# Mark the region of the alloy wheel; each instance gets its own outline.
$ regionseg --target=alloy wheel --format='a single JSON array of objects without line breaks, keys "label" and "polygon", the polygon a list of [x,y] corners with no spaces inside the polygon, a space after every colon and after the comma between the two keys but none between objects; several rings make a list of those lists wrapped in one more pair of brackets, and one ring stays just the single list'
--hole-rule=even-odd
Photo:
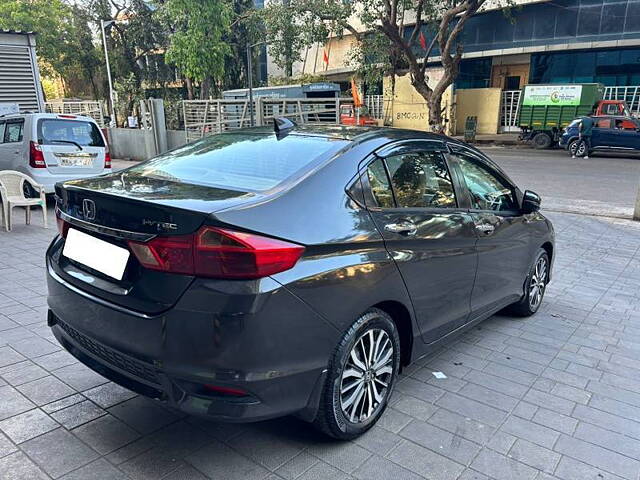
[{"label": "alloy wheel", "polygon": [[571,154],[574,156],[583,156],[585,153],[585,149],[586,147],[584,143],[579,141],[574,141],[574,142],[571,146]]},{"label": "alloy wheel", "polygon": [[360,336],[351,350],[342,372],[340,386],[340,400],[343,416],[352,423],[362,423],[372,416],[380,407],[388,394],[389,387],[393,374],[394,346],[387,332],[381,329],[369,329]]},{"label": "alloy wheel", "polygon": [[529,283],[529,303],[531,310],[536,310],[542,301],[547,277],[547,259],[543,256],[538,259],[535,266],[534,271]]}]

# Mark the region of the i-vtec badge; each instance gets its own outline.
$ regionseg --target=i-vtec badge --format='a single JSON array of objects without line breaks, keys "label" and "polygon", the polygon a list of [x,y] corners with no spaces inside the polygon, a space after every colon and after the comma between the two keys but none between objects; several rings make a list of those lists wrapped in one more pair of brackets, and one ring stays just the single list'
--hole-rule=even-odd
[{"label": "i-vtec badge", "polygon": [[142,226],[154,226],[158,231],[169,230],[177,230],[178,228],[177,224],[173,223],[166,222],[162,222],[155,220],[146,219],[142,219]]}]

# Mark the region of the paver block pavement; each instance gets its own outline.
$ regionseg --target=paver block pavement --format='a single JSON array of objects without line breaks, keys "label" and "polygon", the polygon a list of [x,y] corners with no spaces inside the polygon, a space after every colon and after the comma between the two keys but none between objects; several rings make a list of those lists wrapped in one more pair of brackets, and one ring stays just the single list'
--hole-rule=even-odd
[{"label": "paver block pavement", "polygon": [[[10,234],[0,231],[0,394],[0,478],[85,480],[164,478],[169,480],[244,479],[278,480],[343,479],[544,480],[639,479],[640,468],[640,225],[629,221],[551,213],[557,231],[557,250],[553,280],[539,314],[528,319],[497,315],[407,368],[382,419],[369,433],[352,442],[330,442],[293,417],[250,425],[222,424],[184,415],[113,384],[78,362],[58,345],[45,324],[43,254],[55,231],[17,224]],[[431,372],[442,371],[448,379],[436,379]]]}]

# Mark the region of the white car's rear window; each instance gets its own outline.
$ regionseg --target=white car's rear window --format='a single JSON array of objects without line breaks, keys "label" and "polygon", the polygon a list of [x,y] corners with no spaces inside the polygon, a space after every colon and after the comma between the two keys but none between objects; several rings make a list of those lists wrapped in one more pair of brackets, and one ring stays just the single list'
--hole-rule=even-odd
[{"label": "white car's rear window", "polygon": [[42,145],[69,144],[75,144],[83,146],[104,147],[104,140],[96,124],[88,121],[65,119],[49,118],[51,119],[40,119],[38,123],[38,143]]}]

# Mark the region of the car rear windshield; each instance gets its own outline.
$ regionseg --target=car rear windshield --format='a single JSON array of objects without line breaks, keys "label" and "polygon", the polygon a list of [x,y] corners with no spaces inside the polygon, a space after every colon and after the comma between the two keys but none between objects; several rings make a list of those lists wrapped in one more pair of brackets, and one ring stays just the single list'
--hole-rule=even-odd
[{"label": "car rear windshield", "polygon": [[193,184],[213,186],[245,191],[265,191],[276,187],[285,180],[336,152],[350,142],[346,140],[322,137],[291,135],[279,139],[273,134],[256,134],[227,133],[212,136],[192,144],[179,148],[129,169],[129,173],[136,173],[147,177],[167,179]]},{"label": "car rear windshield", "polygon": [[41,119],[38,123],[38,143],[42,145],[51,145],[76,144],[83,146],[101,147],[105,146],[104,140],[96,124],[88,121],[50,118],[52,119]]}]

